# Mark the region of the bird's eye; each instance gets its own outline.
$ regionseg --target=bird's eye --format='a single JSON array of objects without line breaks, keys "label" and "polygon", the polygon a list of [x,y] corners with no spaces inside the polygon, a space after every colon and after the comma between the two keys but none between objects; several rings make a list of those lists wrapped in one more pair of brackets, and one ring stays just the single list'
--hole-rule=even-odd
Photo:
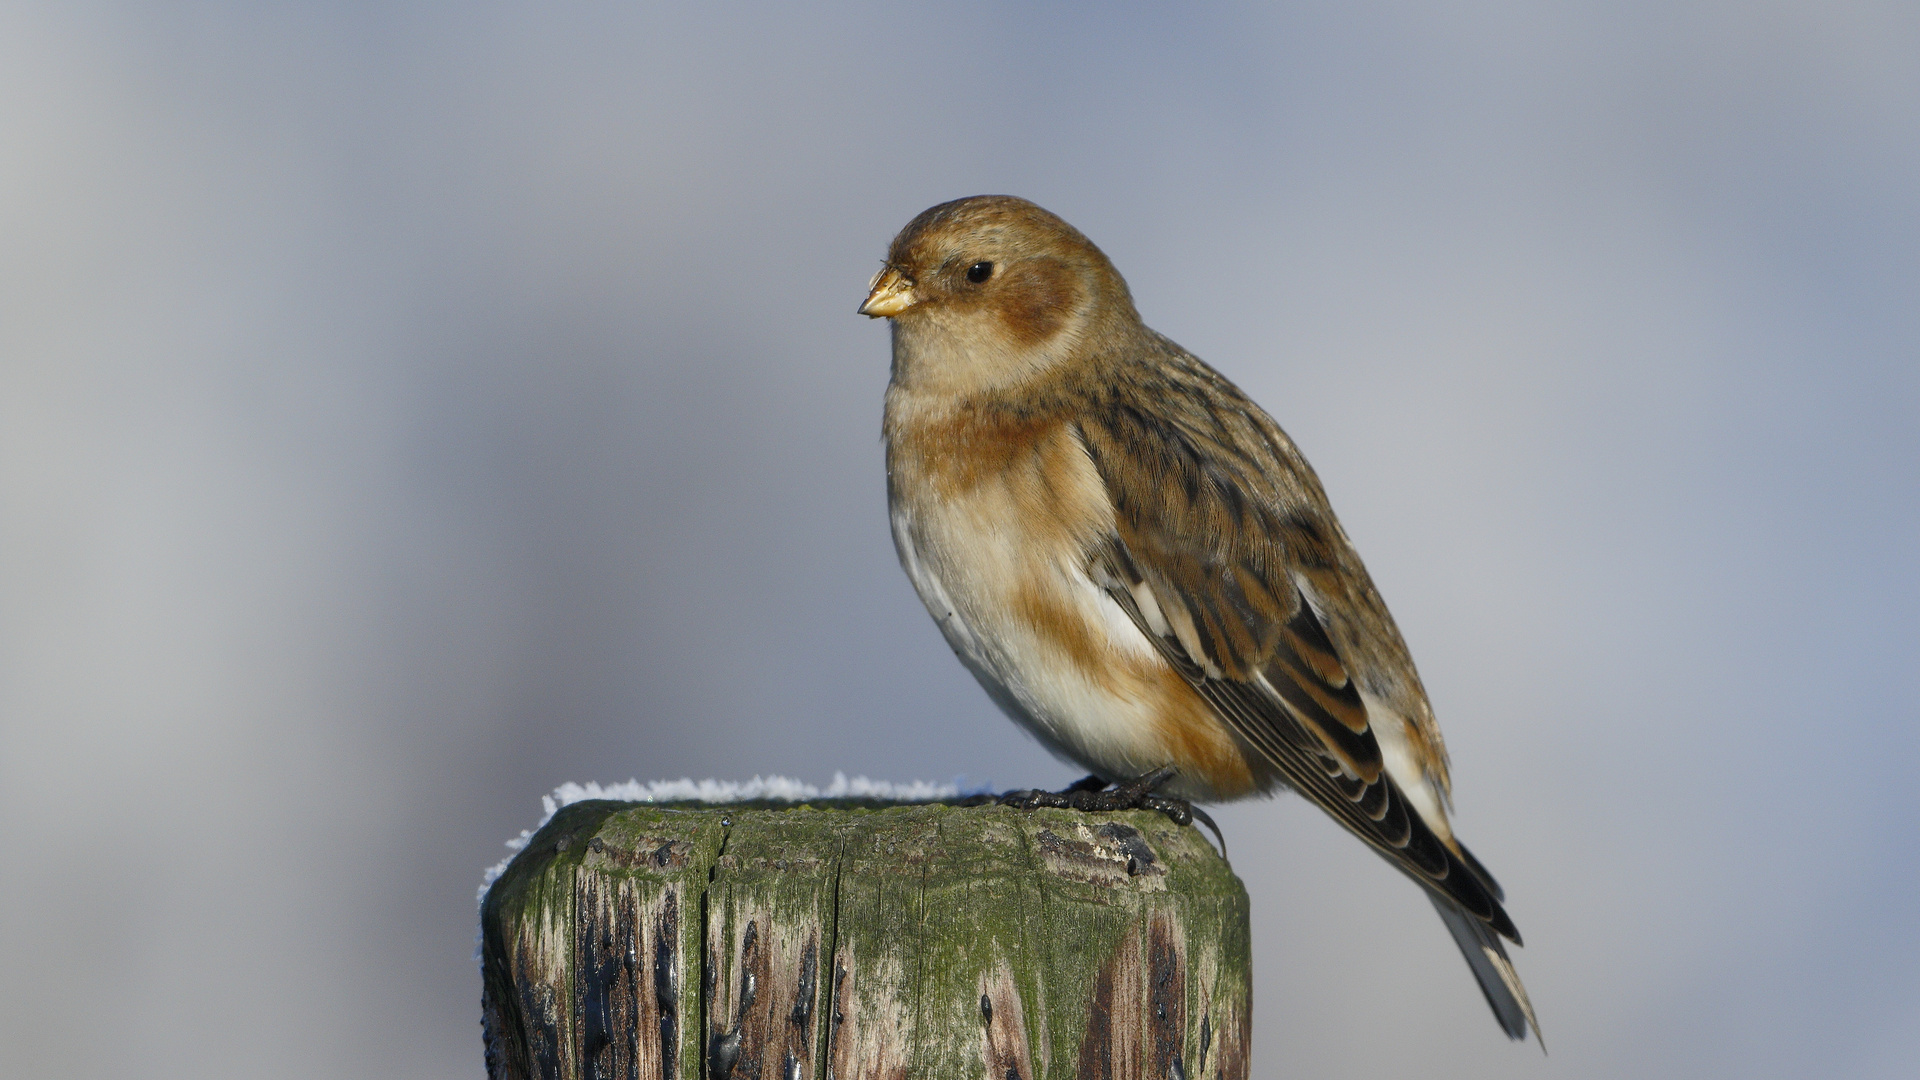
[{"label": "bird's eye", "polygon": [[994,264],[989,261],[982,261],[974,264],[967,270],[966,277],[969,282],[975,284],[981,284],[988,280],[994,269]]}]

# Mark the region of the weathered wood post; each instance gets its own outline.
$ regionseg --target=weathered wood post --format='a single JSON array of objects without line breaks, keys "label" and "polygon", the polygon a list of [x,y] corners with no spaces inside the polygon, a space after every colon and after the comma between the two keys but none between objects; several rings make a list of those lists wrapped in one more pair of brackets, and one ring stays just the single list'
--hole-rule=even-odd
[{"label": "weathered wood post", "polygon": [[578,803],[554,815],[491,888],[481,908],[486,1048],[489,1077],[651,1080],[894,1080],[900,1078],[1244,1080],[1251,1033],[1248,899],[1230,869],[1200,834],[1152,812],[1103,814],[934,803],[897,805],[841,800],[794,804]]}]

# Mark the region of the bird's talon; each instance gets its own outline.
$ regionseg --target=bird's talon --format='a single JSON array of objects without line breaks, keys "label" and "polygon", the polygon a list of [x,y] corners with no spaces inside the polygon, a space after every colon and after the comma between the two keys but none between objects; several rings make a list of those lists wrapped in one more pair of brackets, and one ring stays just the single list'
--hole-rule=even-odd
[{"label": "bird's talon", "polygon": [[1154,794],[1155,790],[1177,774],[1177,770],[1169,764],[1107,791],[1105,781],[1095,776],[1086,777],[1057,792],[1032,789],[1009,791],[996,798],[989,796],[970,801],[969,805],[995,804],[1029,811],[1040,808],[1072,809],[1080,812],[1107,813],[1143,809],[1161,813],[1178,826],[1190,826],[1198,815],[1220,840],[1222,853],[1226,850],[1218,827],[1187,801]]},{"label": "bird's talon", "polygon": [[1182,800],[1150,795],[1142,800],[1142,808],[1158,811],[1164,814],[1177,825],[1185,826],[1191,824],[1194,818],[1194,811],[1190,803]]}]

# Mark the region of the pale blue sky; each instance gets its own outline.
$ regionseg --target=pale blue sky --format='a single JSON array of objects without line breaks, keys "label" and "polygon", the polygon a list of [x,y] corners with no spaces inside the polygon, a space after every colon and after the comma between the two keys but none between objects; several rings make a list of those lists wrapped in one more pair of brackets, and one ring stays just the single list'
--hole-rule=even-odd
[{"label": "pale blue sky", "polygon": [[945,647],[896,566],[885,526],[878,427],[887,335],[852,312],[892,233],[926,204],[977,192],[1025,194],[1073,221],[1115,258],[1149,322],[1238,380],[1306,449],[1410,640],[1454,753],[1459,830],[1503,880],[1529,946],[1518,954],[1554,1056],[1502,1039],[1444,931],[1414,888],[1293,798],[1222,811],[1255,910],[1259,1075],[1909,1077],[1920,1054],[1920,563],[1920,8],[1898,2],[1217,6],[826,5],[655,11],[644,5],[12,5],[0,10],[0,810],[14,826],[0,903],[0,1071],[19,1076],[480,1076],[472,886],[558,782],[793,773],[1053,784],[1073,778],[999,717]]}]

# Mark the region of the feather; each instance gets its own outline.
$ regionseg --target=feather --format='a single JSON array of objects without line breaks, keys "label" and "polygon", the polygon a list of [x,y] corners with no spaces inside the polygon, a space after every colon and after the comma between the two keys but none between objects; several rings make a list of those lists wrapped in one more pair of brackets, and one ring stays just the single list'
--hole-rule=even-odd
[{"label": "feather", "polygon": [[[1453,837],[1444,813],[1445,757],[1410,656],[1363,566],[1340,529],[1311,470],[1269,419],[1212,370],[1166,343],[1170,352],[1149,376],[1130,368],[1108,383],[1128,405],[1080,410],[1077,430],[1116,507],[1114,531],[1093,557],[1112,596],[1168,661],[1279,776],[1427,890],[1462,949],[1504,1030],[1519,1038],[1533,1022],[1530,1004],[1499,938],[1521,941],[1491,874]],[[1404,724],[1413,775],[1393,775],[1374,724]],[[1404,784],[1433,788],[1432,798],[1409,799]],[[1165,407],[1143,410],[1143,398]],[[1367,698],[1382,702],[1376,717]]]},{"label": "feather", "polygon": [[1531,1029],[1545,1052],[1544,1040],[1528,996],[1499,939],[1488,931],[1484,924],[1441,897],[1430,893],[1429,898],[1460,949],[1498,1021],[1511,1039],[1520,1040]]}]

